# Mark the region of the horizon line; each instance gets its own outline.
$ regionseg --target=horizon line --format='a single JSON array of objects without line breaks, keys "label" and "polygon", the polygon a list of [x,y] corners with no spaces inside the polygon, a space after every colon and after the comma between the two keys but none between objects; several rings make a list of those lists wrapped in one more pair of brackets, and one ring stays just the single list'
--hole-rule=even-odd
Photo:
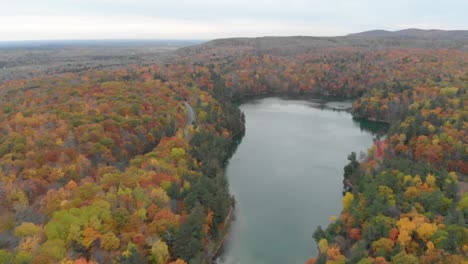
[{"label": "horizon line", "polygon": [[27,43],[35,43],[58,42],[84,42],[88,41],[92,42],[96,42],[100,41],[105,42],[141,42],[148,41],[146,42],[167,41],[180,41],[205,42],[220,39],[252,38],[285,37],[306,37],[327,38],[342,37],[351,36],[357,34],[370,32],[377,31],[382,31],[392,33],[408,30],[435,31],[468,31],[467,29],[446,29],[432,28],[428,29],[416,28],[406,28],[397,30],[376,29],[372,29],[363,31],[347,33],[342,35],[273,35],[262,35],[251,37],[242,36],[228,37],[202,38],[101,38],[65,39],[59,39],[61,38],[53,39],[16,39],[0,40],[0,44]]}]

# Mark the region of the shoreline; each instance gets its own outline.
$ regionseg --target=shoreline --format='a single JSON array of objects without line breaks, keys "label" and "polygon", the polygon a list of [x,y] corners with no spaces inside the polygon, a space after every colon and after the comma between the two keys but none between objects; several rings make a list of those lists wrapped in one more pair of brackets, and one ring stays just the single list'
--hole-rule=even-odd
[{"label": "shoreline", "polygon": [[207,261],[207,263],[212,264],[216,264],[216,261],[222,252],[222,250],[225,245],[226,240],[228,239],[231,233],[231,225],[234,220],[234,215],[235,207],[231,206],[227,216],[226,217],[224,223],[224,227],[223,233],[219,240],[215,243],[214,248],[210,253],[206,255]]}]

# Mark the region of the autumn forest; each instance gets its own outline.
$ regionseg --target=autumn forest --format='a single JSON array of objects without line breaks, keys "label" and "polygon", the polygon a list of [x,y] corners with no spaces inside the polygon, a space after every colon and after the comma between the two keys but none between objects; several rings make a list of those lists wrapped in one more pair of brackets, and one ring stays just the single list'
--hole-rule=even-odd
[{"label": "autumn forest", "polygon": [[353,118],[387,123],[390,127],[385,136],[375,141],[363,158],[354,153],[340,153],[350,161],[344,165],[342,212],[326,226],[311,227],[319,252],[306,263],[357,263],[361,264],[408,263],[466,263],[468,250],[468,52],[465,45],[452,47],[441,41],[372,38],[354,36],[347,38],[322,38],[235,39],[219,40],[178,49],[167,58],[110,67],[94,67],[62,72],[33,72],[27,77],[9,76],[0,85],[0,196],[0,263],[67,264],[104,263],[122,263],[191,264],[212,263],[229,230],[235,199],[230,193],[224,169],[244,134],[244,116],[237,106],[237,102],[257,96],[285,94],[307,97],[344,98],[353,100]]}]

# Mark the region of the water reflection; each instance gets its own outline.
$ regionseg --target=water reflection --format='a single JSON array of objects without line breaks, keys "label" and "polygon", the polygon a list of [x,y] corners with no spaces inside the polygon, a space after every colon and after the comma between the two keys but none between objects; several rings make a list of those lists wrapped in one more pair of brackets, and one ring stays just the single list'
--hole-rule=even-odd
[{"label": "water reflection", "polygon": [[286,100],[278,98],[267,98],[246,103],[240,106],[246,117],[246,134],[226,169],[231,191],[237,200],[236,218],[231,228],[231,233],[219,262],[225,264],[263,264],[304,263],[308,257],[318,254],[311,235],[318,225],[327,226],[330,215],[338,215],[341,209],[342,175],[347,156],[352,151],[358,152],[365,151],[372,144],[374,127],[366,123],[361,127],[360,122],[353,120],[348,110],[352,102],[333,102],[315,99],[307,100]]}]

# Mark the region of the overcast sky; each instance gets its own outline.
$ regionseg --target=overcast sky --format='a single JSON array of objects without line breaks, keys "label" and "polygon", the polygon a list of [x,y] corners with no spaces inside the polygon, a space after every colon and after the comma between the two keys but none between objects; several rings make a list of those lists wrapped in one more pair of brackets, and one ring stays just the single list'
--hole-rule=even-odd
[{"label": "overcast sky", "polygon": [[249,37],[278,35],[282,36],[293,35],[333,36],[375,29],[395,30],[409,28],[468,29],[468,0],[290,0],[283,1],[275,0],[264,1],[250,0],[200,0],[194,1],[180,0],[0,0],[0,41],[17,40],[57,40],[80,39],[207,39],[244,36]]}]

